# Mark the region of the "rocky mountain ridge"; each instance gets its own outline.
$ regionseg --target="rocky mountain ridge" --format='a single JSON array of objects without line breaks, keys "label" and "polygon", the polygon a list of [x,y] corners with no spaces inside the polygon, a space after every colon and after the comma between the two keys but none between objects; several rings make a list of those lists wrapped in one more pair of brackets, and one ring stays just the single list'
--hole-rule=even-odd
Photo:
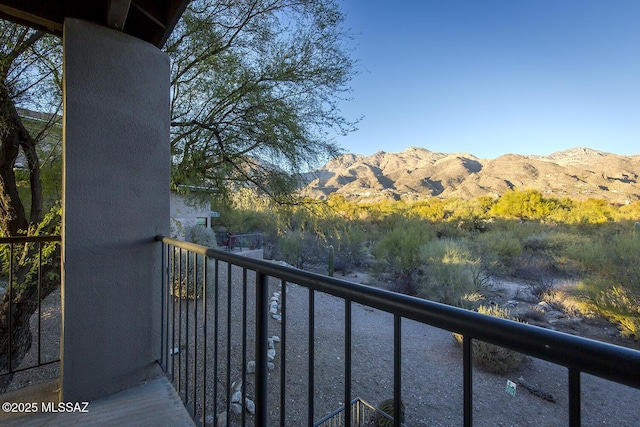
[{"label": "rocky mountain ridge", "polygon": [[629,203],[640,199],[640,155],[625,156],[584,148],[574,148],[553,153],[548,156],[507,154],[493,159],[482,159],[467,153],[456,153],[452,154],[432,152],[424,148],[411,147],[400,153],[379,152],[369,156],[346,154],[333,159],[320,169],[305,175],[305,185],[303,191],[309,196],[322,199],[334,193],[353,199],[372,201],[386,199],[418,200],[433,197],[470,199],[485,195],[498,197],[509,189],[534,189],[549,197],[579,199],[597,198],[620,204]]}]

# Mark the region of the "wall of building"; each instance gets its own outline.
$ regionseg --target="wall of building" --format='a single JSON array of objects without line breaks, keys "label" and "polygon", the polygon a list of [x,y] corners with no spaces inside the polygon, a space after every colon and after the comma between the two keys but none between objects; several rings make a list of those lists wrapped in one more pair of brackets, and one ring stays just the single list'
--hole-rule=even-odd
[{"label": "wall of building", "polygon": [[156,234],[169,234],[169,185],[170,169],[169,130],[169,58],[154,46],[119,32],[75,19],[66,19],[64,30],[63,214],[63,266],[62,287],[63,311],[62,360],[62,401],[92,400],[131,387],[158,375],[156,360],[159,354],[160,312],[161,245],[153,240]]},{"label": "wall of building", "polygon": [[211,215],[210,203],[202,198],[194,195],[171,192],[170,201],[171,235],[182,240],[187,240],[185,233],[191,227],[198,224],[199,221],[206,221],[206,227],[210,227]]}]

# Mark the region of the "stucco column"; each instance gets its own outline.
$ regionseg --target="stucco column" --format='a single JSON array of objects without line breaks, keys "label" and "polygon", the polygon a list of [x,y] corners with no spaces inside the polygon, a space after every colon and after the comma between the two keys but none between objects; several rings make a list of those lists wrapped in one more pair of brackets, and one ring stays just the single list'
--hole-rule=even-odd
[{"label": "stucco column", "polygon": [[81,20],[67,19],[64,25],[64,43],[63,211],[62,245],[63,249],[62,294],[63,323],[62,346],[62,401],[92,400],[132,386],[157,375],[156,359],[159,351],[161,246],[153,240],[155,235],[169,233],[169,61],[167,56],[154,46],[125,34]]}]

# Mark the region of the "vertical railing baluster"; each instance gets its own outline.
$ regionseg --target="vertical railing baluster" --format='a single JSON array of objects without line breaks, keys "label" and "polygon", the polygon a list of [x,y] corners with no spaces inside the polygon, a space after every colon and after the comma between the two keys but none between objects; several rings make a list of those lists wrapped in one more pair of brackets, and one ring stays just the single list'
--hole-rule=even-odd
[{"label": "vertical railing baluster", "polygon": [[171,324],[172,332],[170,353],[171,359],[171,381],[175,388],[175,367],[177,362],[176,359],[177,354],[175,350],[176,326],[176,279],[176,275],[178,268],[176,261],[176,255],[177,249],[174,245],[172,249],[172,262],[170,282],[171,310]]},{"label": "vertical railing baluster", "polygon": [[214,389],[213,396],[214,394],[213,407],[216,424],[220,421],[217,419],[218,413],[218,362],[218,337],[219,329],[218,320],[219,298],[219,260],[216,258],[214,266],[214,303],[213,301],[214,309],[214,335],[213,339],[214,347],[214,380],[213,378]]},{"label": "vertical railing baluster", "polygon": [[170,364],[172,360],[171,354],[172,344],[171,339],[173,324],[173,316],[172,309],[173,311],[172,298],[172,282],[173,284],[172,269],[173,264],[171,262],[174,249],[175,248],[167,246],[167,260],[166,281],[167,279],[166,288],[166,317],[165,321],[166,325],[165,331],[166,339],[165,345],[166,351],[164,355],[165,359],[166,371],[168,374],[170,369]]},{"label": "vertical railing baluster", "polygon": [[194,311],[194,339],[193,360],[194,358],[193,375],[193,395],[192,399],[193,409],[193,415],[194,419],[197,418],[196,409],[197,411],[197,378],[198,356],[198,292],[199,294],[198,287],[199,282],[198,277],[198,255],[194,253],[194,273],[193,277],[194,283],[194,299],[193,303]]},{"label": "vertical railing baluster", "polygon": [[468,427],[472,426],[472,371],[472,339],[468,335],[464,335],[463,340],[463,395],[464,403],[463,401],[464,409],[464,426]]},{"label": "vertical railing baluster", "polygon": [[280,290],[281,312],[281,329],[280,333],[281,337],[280,348],[281,353],[280,362],[280,421],[280,426],[285,427],[286,413],[286,371],[287,367],[286,362],[286,348],[287,342],[286,338],[287,316],[287,283],[285,280],[281,280]]},{"label": "vertical railing baluster", "polygon": [[37,358],[38,362],[37,363],[39,366],[41,363],[41,321],[42,315],[41,311],[42,307],[41,301],[42,297],[41,295],[42,287],[42,242],[39,242],[38,247],[38,258],[37,281],[37,297],[38,327],[37,342],[38,347]]},{"label": "vertical railing baluster", "polygon": [[[226,355],[226,390],[227,412],[229,415],[231,412],[231,376],[231,341],[232,337],[231,332],[232,326],[231,322],[232,306],[231,302],[232,296],[232,264],[227,262],[227,307],[226,332],[227,330],[226,338],[227,342]],[[244,402],[241,406],[244,412]]]},{"label": "vertical railing baluster", "polygon": [[13,313],[13,293],[14,271],[13,260],[14,262],[14,244],[10,242],[9,274],[9,305],[8,328],[8,349],[7,353],[8,361],[8,372],[12,371],[12,344],[13,327],[12,323]]},{"label": "vertical railing baluster", "polygon": [[189,326],[189,306],[190,274],[189,274],[191,263],[190,261],[193,254],[189,250],[186,253],[185,274],[184,272],[185,280],[185,295],[183,299],[185,308],[185,355],[184,396],[184,404],[186,408],[188,408],[189,396]]},{"label": "vertical railing baluster", "polygon": [[402,353],[401,316],[397,314],[394,314],[394,427],[400,427],[401,423],[402,405],[401,399],[402,379],[401,371]]},{"label": "vertical railing baluster", "polygon": [[581,424],[581,392],[580,377],[581,373],[579,369],[571,367],[569,367],[569,425],[572,427],[579,427]]},{"label": "vertical railing baluster", "polygon": [[166,286],[165,286],[167,278],[167,272],[166,268],[167,260],[166,256],[167,246],[165,243],[162,243],[161,254],[161,301],[160,305],[161,309],[161,332],[160,336],[161,340],[160,347],[160,358],[159,362],[162,369],[166,371],[165,362],[164,364],[165,356],[165,336],[164,336],[166,332],[165,327],[165,307],[166,309],[165,294]]},{"label": "vertical railing baluster", "polygon": [[203,330],[202,334],[203,338],[203,365],[202,398],[202,425],[206,425],[206,414],[207,378],[207,323],[207,290],[209,277],[208,273],[209,267],[209,261],[208,257],[204,257],[203,292],[202,300],[203,308],[202,306],[203,314]]},{"label": "vertical railing baluster", "polygon": [[[247,336],[247,283],[247,269],[243,267],[242,286],[242,350],[242,366],[241,370],[242,382],[242,391],[243,405],[246,401],[246,378],[247,356],[246,352]],[[246,426],[246,410],[242,410],[242,416],[241,425]]]},{"label": "vertical railing baluster", "polygon": [[180,262],[178,265],[178,328],[178,394],[182,394],[182,304],[182,256],[183,252],[181,247],[179,253],[180,258]]},{"label": "vertical railing baluster", "polygon": [[352,418],[351,394],[352,368],[351,352],[352,342],[352,304],[350,300],[345,299],[345,342],[344,346],[345,370],[344,388],[345,396],[344,400],[345,410],[345,427],[350,427]]},{"label": "vertical railing baluster", "polygon": [[267,376],[268,372],[267,365],[268,337],[268,303],[269,299],[268,280],[268,276],[256,270],[256,341],[255,345],[256,349],[256,425],[260,427],[266,427],[268,417],[267,402]]},{"label": "vertical railing baluster", "polygon": [[309,337],[308,344],[309,349],[308,360],[308,425],[311,426],[314,424],[314,363],[315,341],[315,297],[314,290],[309,288],[308,303],[309,316],[308,333]]}]

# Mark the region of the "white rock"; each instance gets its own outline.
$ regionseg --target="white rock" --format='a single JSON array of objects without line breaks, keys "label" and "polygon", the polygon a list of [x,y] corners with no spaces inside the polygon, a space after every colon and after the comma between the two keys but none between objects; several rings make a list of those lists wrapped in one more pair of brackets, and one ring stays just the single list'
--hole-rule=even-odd
[{"label": "white rock", "polygon": [[275,368],[275,364],[272,362],[268,362],[267,365],[267,367],[269,371],[273,371]]},{"label": "white rock", "polygon": [[272,314],[271,317],[277,321],[279,323],[281,323],[282,319],[281,315],[277,314]]},{"label": "white rock", "polygon": [[233,403],[229,406],[231,407],[231,411],[235,414],[241,414],[242,412],[242,405],[239,403]]},{"label": "white rock", "polygon": [[245,407],[247,411],[248,412],[253,415],[254,413],[255,415],[255,404],[251,399],[247,398],[245,398]]},{"label": "white rock", "polygon": [[267,356],[269,361],[273,361],[275,358],[276,353],[275,349],[269,349],[267,352]]},{"label": "white rock", "polygon": [[252,374],[255,373],[255,361],[249,361],[247,364],[247,372],[248,374]]},{"label": "white rock", "polygon": [[538,305],[539,307],[546,311],[551,310],[551,306],[545,301],[542,301],[538,303]]},{"label": "white rock", "polygon": [[241,390],[242,388],[242,380],[238,380],[233,382],[232,381],[231,387],[230,387],[233,392],[236,392]]},{"label": "white rock", "polygon": [[275,302],[271,302],[270,307],[270,313],[272,314],[276,314],[278,310],[278,303],[274,301]]},{"label": "white rock", "polygon": [[273,349],[275,348],[274,341],[272,338],[268,338],[268,347],[269,349]]},{"label": "white rock", "polygon": [[271,337],[272,340],[277,343],[281,342],[281,340],[279,336],[275,335]]},{"label": "white rock", "polygon": [[240,403],[242,399],[242,393],[241,391],[237,391],[232,395],[231,400],[232,403]]}]

